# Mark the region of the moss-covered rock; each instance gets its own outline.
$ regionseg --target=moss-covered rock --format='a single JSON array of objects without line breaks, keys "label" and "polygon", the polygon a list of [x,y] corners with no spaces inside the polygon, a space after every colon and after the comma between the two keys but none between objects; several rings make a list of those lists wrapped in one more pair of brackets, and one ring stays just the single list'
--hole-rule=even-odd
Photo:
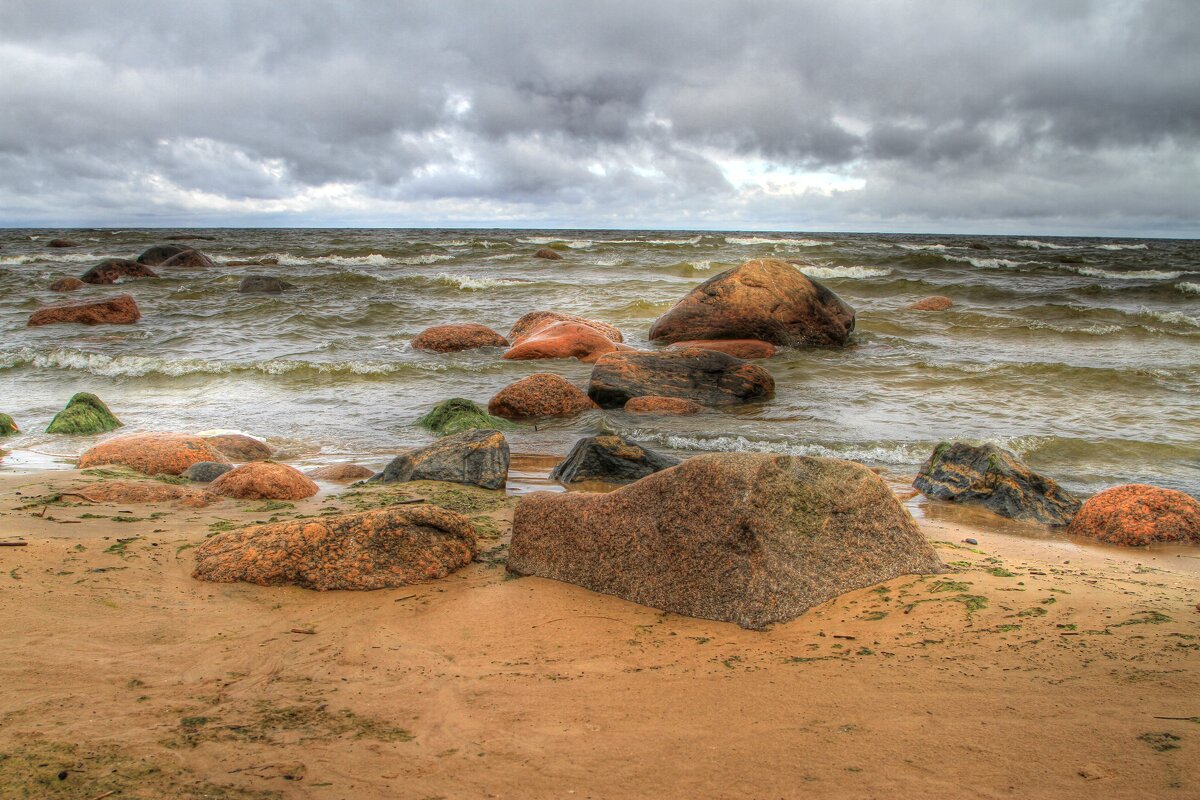
[{"label": "moss-covered rock", "polygon": [[7,414],[0,413],[0,438],[19,433],[19,429],[12,417]]},{"label": "moss-covered rock", "polygon": [[70,435],[91,435],[108,432],[123,426],[104,403],[92,393],[77,393],[70,400],[65,408],[55,416],[47,429],[47,433]]},{"label": "moss-covered rock", "polygon": [[516,427],[513,423],[505,419],[488,414],[484,408],[469,400],[458,398],[452,398],[439,403],[429,412],[417,420],[417,425],[440,436],[445,436],[470,430],[508,430]]}]

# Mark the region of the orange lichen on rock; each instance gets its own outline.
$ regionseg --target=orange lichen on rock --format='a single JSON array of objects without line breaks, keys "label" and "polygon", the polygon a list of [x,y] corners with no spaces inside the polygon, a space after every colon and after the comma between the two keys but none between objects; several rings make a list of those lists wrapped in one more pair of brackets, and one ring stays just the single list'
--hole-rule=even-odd
[{"label": "orange lichen on rock", "polygon": [[496,416],[514,419],[547,416],[565,416],[596,408],[596,404],[581,390],[560,376],[552,373],[538,373],[522,379],[504,388],[489,401],[488,412]]},{"label": "orange lichen on rock", "polygon": [[220,434],[204,437],[207,442],[231,460],[239,462],[261,461],[270,458],[273,450],[266,444],[260,440],[243,434]]},{"label": "orange lichen on rock", "polygon": [[210,486],[210,491],[218,495],[242,499],[298,500],[313,496],[320,488],[310,479],[292,467],[272,462],[257,461],[245,464],[221,475]]},{"label": "orange lichen on rock", "polygon": [[34,327],[52,324],[80,324],[87,325],[110,324],[134,324],[141,318],[140,311],[132,296],[126,294],[102,300],[52,305],[38,309],[29,318],[27,326]]},{"label": "orange lichen on rock", "polygon": [[82,469],[107,464],[122,465],[147,475],[159,474],[180,475],[193,464],[206,461],[224,463],[229,462],[224,456],[199,437],[182,434],[158,433],[146,433],[121,436],[102,442],[83,453],[77,465]]},{"label": "orange lichen on rock", "polygon": [[689,415],[698,413],[704,408],[701,404],[695,401],[682,398],[655,396],[642,396],[629,399],[624,406],[624,411],[628,413],[668,415]]},{"label": "orange lichen on rock", "polygon": [[370,478],[375,474],[373,470],[356,464],[344,463],[330,465],[313,469],[307,472],[308,477],[315,480],[323,480],[333,482],[350,482]]},{"label": "orange lichen on rock", "polygon": [[508,335],[509,341],[514,343],[547,324],[560,321],[572,322],[585,325],[594,329],[614,342],[623,342],[623,334],[614,326],[603,322],[587,319],[579,316],[553,311],[538,311],[525,314],[514,323]]},{"label": "orange lichen on rock", "polygon": [[483,325],[470,323],[433,326],[426,329],[413,339],[411,346],[415,349],[436,352],[454,352],[485,347],[506,347],[510,342],[497,332]]},{"label": "orange lichen on rock", "polygon": [[191,508],[201,508],[221,499],[210,493],[196,488],[151,481],[133,481],[115,480],[98,482],[72,492],[63,492],[64,496],[80,497],[89,502],[96,503],[162,503],[178,501],[181,505]]},{"label": "orange lichen on rock", "polygon": [[554,321],[548,320],[513,343],[512,348],[503,354],[503,359],[518,360],[576,358],[585,363],[593,363],[605,354],[618,350],[631,350],[632,348],[614,341],[592,325],[570,321]]},{"label": "orange lichen on rock", "polygon": [[1066,529],[1067,534],[1086,537],[1107,543],[1128,546],[1142,546],[1157,542],[1171,542],[1200,544],[1200,502],[1183,492],[1141,484],[1127,484],[1108,489],[1087,500]]},{"label": "orange lichen on rock", "polygon": [[668,349],[677,348],[697,348],[718,351],[742,359],[757,359],[773,357],[777,349],[774,344],[756,339],[739,339],[709,340],[690,340],[678,342],[671,344]]}]

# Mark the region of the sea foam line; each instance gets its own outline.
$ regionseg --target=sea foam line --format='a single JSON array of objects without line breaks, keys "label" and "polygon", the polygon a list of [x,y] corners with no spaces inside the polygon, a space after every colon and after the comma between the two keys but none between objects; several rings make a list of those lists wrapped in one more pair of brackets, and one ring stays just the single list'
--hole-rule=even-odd
[{"label": "sea foam line", "polygon": [[825,245],[829,242],[807,238],[763,237],[751,236],[747,237],[727,236],[723,238],[727,244],[746,246],[761,245],[781,245],[807,247],[812,247]]},{"label": "sea foam line", "polygon": [[1015,241],[1017,246],[1039,249],[1070,249],[1069,246],[1057,244],[1030,239],[1023,239]]},{"label": "sea foam line", "polygon": [[1081,267],[1076,269],[1077,273],[1088,277],[1105,278],[1120,280],[1172,280],[1180,277],[1183,273],[1178,271],[1141,270],[1123,271],[1111,271],[1090,267]]},{"label": "sea foam line", "polygon": [[851,278],[860,279],[882,277],[892,274],[892,270],[885,268],[876,268],[861,266],[846,266],[826,267],[803,265],[798,265],[797,269],[809,277],[821,279]]}]

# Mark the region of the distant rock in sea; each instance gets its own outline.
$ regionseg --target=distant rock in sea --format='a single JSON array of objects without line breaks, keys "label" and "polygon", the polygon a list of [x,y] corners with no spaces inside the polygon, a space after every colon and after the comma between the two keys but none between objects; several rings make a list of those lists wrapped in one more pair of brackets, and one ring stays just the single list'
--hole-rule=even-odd
[{"label": "distant rock in sea", "polygon": [[692,348],[675,350],[620,352],[608,354],[596,362],[590,380],[588,394],[601,408],[621,408],[631,399],[644,396],[659,396],[689,399],[708,406],[726,405],[766,399],[774,392],[775,384],[771,374],[761,367],[717,351]]},{"label": "distant rock in sea", "polygon": [[57,292],[62,292],[75,291],[84,287],[88,284],[75,277],[63,277],[56,280],[50,285],[49,290]]},{"label": "distant rock in sea", "polygon": [[158,274],[145,265],[129,259],[112,258],[107,259],[92,267],[80,276],[81,282],[89,284],[112,284],[123,278],[159,278]]},{"label": "distant rock in sea", "polygon": [[48,240],[47,246],[51,248],[71,248],[79,246],[78,243],[72,240],[59,238]]},{"label": "distant rock in sea", "polygon": [[703,406],[695,401],[681,398],[654,396],[641,396],[630,398],[625,404],[623,408],[626,413],[653,415],[690,415],[698,413],[703,410]]},{"label": "distant rock in sea", "polygon": [[547,248],[541,248],[534,253],[534,257],[549,260],[560,260],[564,257],[553,249]]},{"label": "distant rock in sea", "polygon": [[214,262],[206,255],[194,249],[188,249],[164,259],[159,266],[164,267],[195,268],[211,268],[216,266]]},{"label": "distant rock in sea", "polygon": [[297,288],[292,284],[274,276],[255,276],[245,276],[239,284],[238,292],[243,293],[264,293],[275,294]]},{"label": "distant rock in sea", "polygon": [[171,257],[191,250],[192,248],[186,246],[174,245],[155,245],[142,252],[136,259],[137,262],[148,266],[158,266],[162,264]]},{"label": "distant rock in sea", "polygon": [[132,296],[125,294],[111,298],[46,306],[36,311],[30,316],[27,325],[33,327],[54,324],[73,324],[94,325],[107,324],[122,325],[135,324],[141,317],[140,311]]},{"label": "distant rock in sea", "polygon": [[949,298],[944,296],[934,295],[922,299],[908,305],[907,308],[911,310],[934,312],[947,310],[953,306],[953,301]]}]

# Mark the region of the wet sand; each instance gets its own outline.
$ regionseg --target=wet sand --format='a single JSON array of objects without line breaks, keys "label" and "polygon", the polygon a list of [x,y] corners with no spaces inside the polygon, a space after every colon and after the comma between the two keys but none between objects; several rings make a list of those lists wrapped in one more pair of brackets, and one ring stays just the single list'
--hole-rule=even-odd
[{"label": "wet sand", "polygon": [[200,583],[190,578],[193,547],[214,531],[252,521],[370,505],[373,492],[338,498],[339,486],[293,506],[228,500],[198,511],[169,505],[46,504],[47,497],[94,478],[59,471],[0,475],[0,541],[25,540],[26,547],[0,548],[0,786],[13,798],[640,798],[951,798],[1190,797],[1200,792],[1200,552],[1195,548],[1130,551],[1067,542],[1036,528],[914,498],[906,502],[952,572],[937,576],[903,578],[838,598],[766,633],[672,615],[550,580],[507,577],[502,564],[514,497],[440,484],[407,485],[403,490],[464,511],[482,532],[480,561],[438,583],[386,591],[318,593],[298,589]]}]

